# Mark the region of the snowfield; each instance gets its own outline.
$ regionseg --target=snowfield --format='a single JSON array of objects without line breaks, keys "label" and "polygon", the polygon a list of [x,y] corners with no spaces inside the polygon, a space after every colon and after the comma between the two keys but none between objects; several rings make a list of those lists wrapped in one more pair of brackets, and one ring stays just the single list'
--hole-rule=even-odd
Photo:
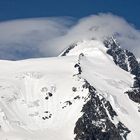
[{"label": "snowfield", "polygon": [[[74,128],[77,121],[82,115],[81,111],[84,104],[86,104],[89,99],[88,94],[88,90],[82,88],[85,79],[107,100],[110,102],[118,116],[112,121],[115,125],[119,120],[131,131],[126,138],[129,140],[139,140],[140,136],[140,114],[138,111],[138,107],[136,103],[129,99],[128,95],[124,94],[124,92],[130,89],[133,83],[133,75],[125,71],[116,65],[115,64],[111,56],[106,53],[107,50],[101,42],[93,40],[79,42],[75,48],[69,51],[69,53],[65,56],[61,56],[50,58],[31,59],[19,61],[9,61],[1,60],[0,63],[0,140],[68,140],[73,140],[75,136],[74,132]],[[79,61],[82,71],[81,75],[77,75],[79,71],[74,67]],[[84,56],[78,56],[83,52]]]}]

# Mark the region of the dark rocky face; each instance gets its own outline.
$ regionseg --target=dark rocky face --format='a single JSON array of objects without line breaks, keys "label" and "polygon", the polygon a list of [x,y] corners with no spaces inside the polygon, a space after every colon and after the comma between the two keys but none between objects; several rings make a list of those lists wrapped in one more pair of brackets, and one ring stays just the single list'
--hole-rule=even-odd
[{"label": "dark rocky face", "polygon": [[[116,124],[113,123],[115,117],[117,117],[117,114],[113,109],[109,101],[108,101],[101,95],[97,92],[95,88],[88,83],[89,82],[85,80],[85,82],[82,87],[88,89],[89,93],[89,98],[88,102],[84,105],[82,110],[83,114],[78,120],[74,129],[74,133],[76,134],[75,140],[121,140],[126,139],[128,133],[130,133],[130,130],[124,126],[121,122],[119,122]],[[80,59],[77,65],[78,65],[78,75],[80,78],[81,71],[82,73],[82,69],[80,66]]]},{"label": "dark rocky face", "polygon": [[109,38],[109,39],[104,41],[105,48],[106,47],[108,48],[107,53],[112,56],[115,63],[117,65],[123,69],[130,72],[131,74],[138,75],[139,67],[138,61],[136,59],[134,55],[134,54],[127,50],[121,48],[119,44],[112,39],[114,38]]},{"label": "dark rocky face", "polygon": [[71,44],[61,55],[62,56],[66,56],[70,51],[71,50],[76,46],[78,45],[75,43]]},{"label": "dark rocky face", "polygon": [[117,43],[112,39],[114,38],[110,38],[104,41],[104,45],[108,48],[107,53],[112,56],[115,63],[117,65],[121,68],[129,72],[134,75],[134,81],[133,86],[130,90],[126,92],[131,100],[135,102],[140,104],[140,65],[136,59],[134,55],[134,54],[127,50],[121,48],[118,43]]}]

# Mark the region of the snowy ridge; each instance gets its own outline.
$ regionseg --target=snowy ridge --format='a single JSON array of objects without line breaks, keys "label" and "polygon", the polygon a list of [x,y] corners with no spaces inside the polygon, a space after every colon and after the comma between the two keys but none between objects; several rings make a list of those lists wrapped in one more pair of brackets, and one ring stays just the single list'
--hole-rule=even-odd
[{"label": "snowy ridge", "polygon": [[[140,134],[139,123],[140,125],[140,115],[138,111],[138,104],[129,98],[131,96],[124,94],[133,87],[135,77],[133,72],[137,72],[137,66],[131,65],[134,59],[129,59],[133,57],[127,57],[126,51],[121,50],[122,56],[118,55],[118,48],[117,46],[109,48],[107,45],[111,42],[103,42],[95,40],[84,40],[73,45],[67,49],[58,57],[42,59],[32,59],[20,61],[0,61],[1,70],[0,71],[0,135],[3,140],[54,140],[59,136],[58,140],[73,140],[71,139],[80,140],[78,139],[85,140],[86,139],[91,140],[95,139],[104,140],[113,140],[114,137],[117,140],[121,140],[125,139],[130,140],[139,140]],[[129,70],[122,67],[126,65],[128,69],[128,62],[129,64]],[[123,54],[125,58],[120,61]]]}]

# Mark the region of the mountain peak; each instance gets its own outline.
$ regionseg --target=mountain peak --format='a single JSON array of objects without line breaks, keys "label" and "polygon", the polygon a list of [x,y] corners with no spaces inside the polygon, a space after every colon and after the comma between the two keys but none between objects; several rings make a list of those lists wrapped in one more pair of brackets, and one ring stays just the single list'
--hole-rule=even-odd
[{"label": "mountain peak", "polygon": [[140,134],[139,127],[140,119],[139,115],[140,91],[140,71],[139,64],[134,55],[127,50],[121,48],[121,45],[113,38],[108,38],[104,41],[94,40],[86,40],[75,43],[71,45],[64,51],[63,51],[59,57],[40,59],[32,59],[21,61],[9,62],[11,61],[0,61],[1,66],[0,77],[0,127],[1,125],[0,134],[3,139],[11,140],[15,139],[20,140],[28,139],[29,140],[56,140],[54,139],[63,140],[110,140],[114,139],[119,140],[133,140],[131,139],[139,140]]},{"label": "mountain peak", "polygon": [[65,56],[76,55],[78,56],[81,52],[82,53],[88,56],[93,56],[96,54],[93,54],[94,51],[99,50],[103,52],[104,51],[105,53],[106,49],[107,48],[105,48],[103,43],[101,41],[95,40],[85,40],[78,42],[71,45],[65,50],[61,53],[61,56]]}]

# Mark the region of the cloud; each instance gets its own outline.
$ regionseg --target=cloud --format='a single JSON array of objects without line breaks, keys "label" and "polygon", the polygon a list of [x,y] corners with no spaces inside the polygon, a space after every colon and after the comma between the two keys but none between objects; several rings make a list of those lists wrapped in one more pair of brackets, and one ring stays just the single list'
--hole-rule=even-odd
[{"label": "cloud", "polygon": [[98,15],[94,15],[84,18],[80,19],[77,24],[70,29],[66,35],[55,39],[51,45],[51,46],[55,46],[58,44],[63,48],[67,47],[69,44],[75,42],[73,41],[77,41],[85,39],[89,39],[94,38],[102,41],[105,37],[110,36],[115,36],[118,41],[121,45],[122,47],[130,50],[135,53],[138,58],[140,55],[140,31],[135,29],[135,27],[127,22],[123,18],[110,14],[100,14]]},{"label": "cloud", "polygon": [[123,18],[110,14],[99,14],[97,15],[92,15],[78,20],[71,18],[66,17],[56,18],[48,18],[28,19],[5,22],[0,23],[0,59],[10,59],[15,60],[36,57],[42,57],[55,56],[59,55],[61,51],[68,47],[71,43],[85,39],[89,39],[94,38],[99,40],[103,40],[107,36],[115,36],[120,43],[122,47],[130,50],[135,53],[137,57],[140,57],[140,31],[138,30],[132,25],[127,22]]},{"label": "cloud", "polygon": [[66,17],[64,18],[45,18],[29,19],[17,20],[5,22],[1,22],[0,25],[0,59],[8,59],[15,60],[29,58],[36,57],[40,57],[49,56],[49,52],[46,48],[46,52],[43,52],[44,48],[45,47],[47,48],[47,46],[46,46],[40,47],[40,44],[44,43],[42,42],[47,42],[53,38],[59,37],[65,34],[72,23],[72,22],[71,18]]}]

